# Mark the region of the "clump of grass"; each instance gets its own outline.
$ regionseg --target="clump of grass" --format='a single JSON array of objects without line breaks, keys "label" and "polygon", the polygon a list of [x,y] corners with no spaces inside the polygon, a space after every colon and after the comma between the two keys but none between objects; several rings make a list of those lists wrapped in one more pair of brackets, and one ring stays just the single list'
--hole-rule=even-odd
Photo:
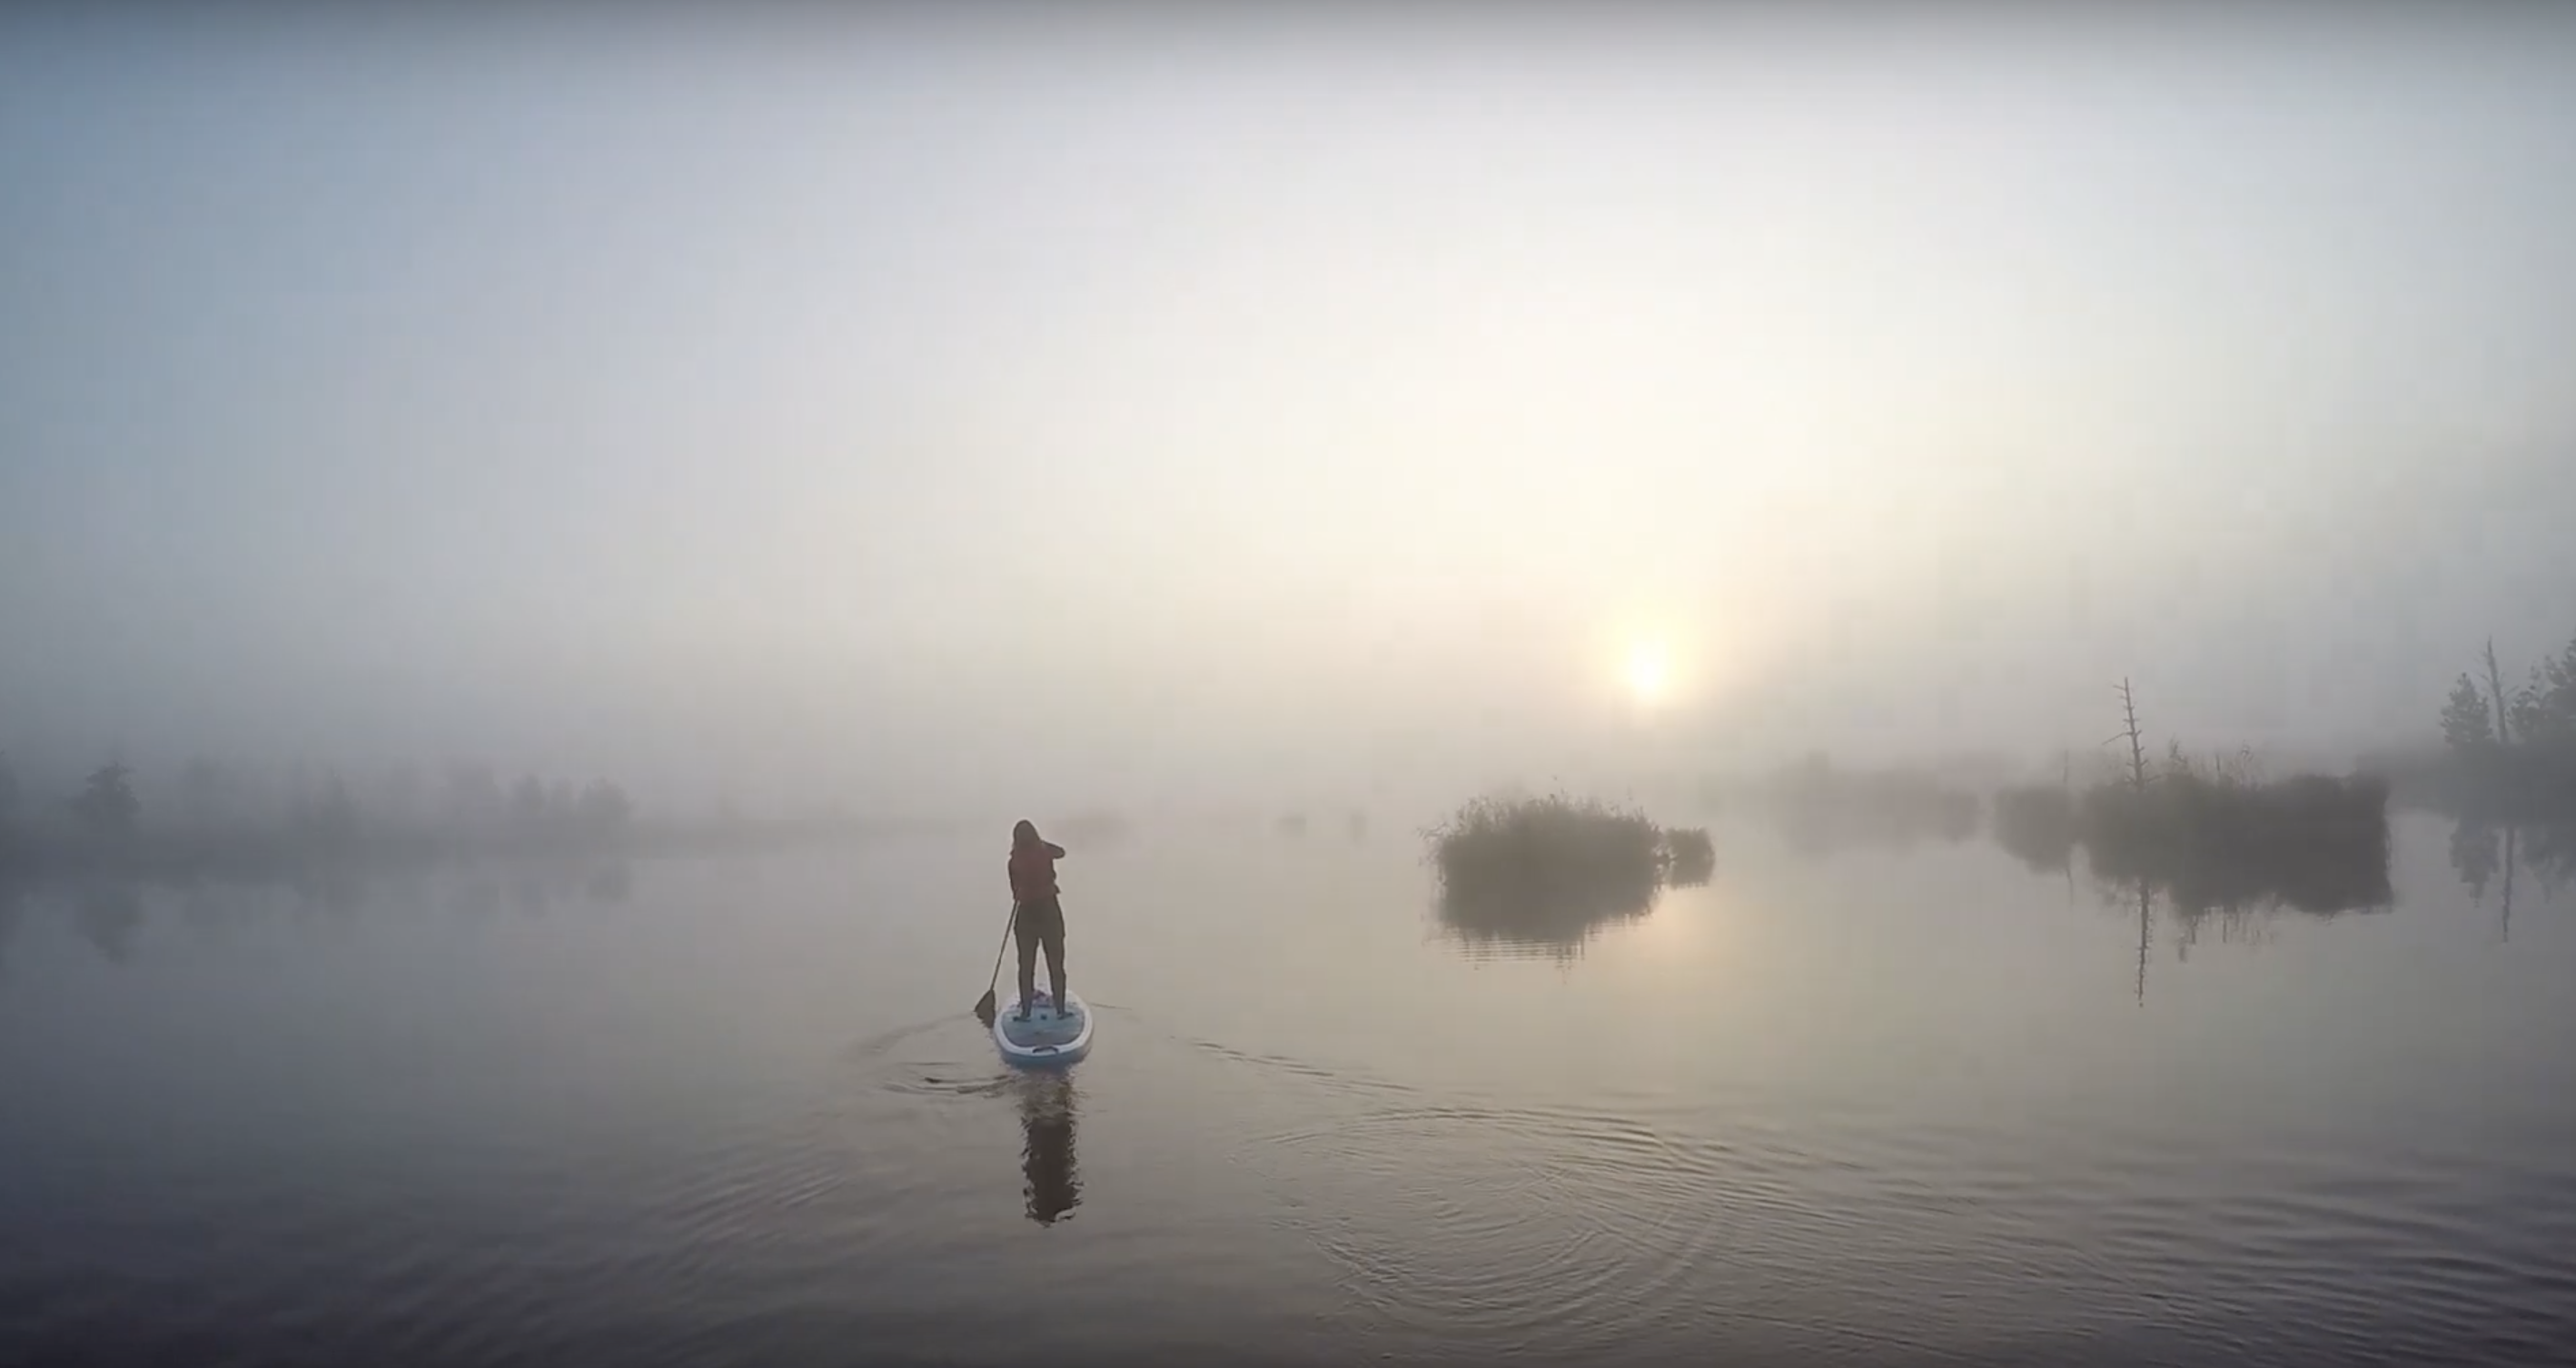
[{"label": "clump of grass", "polygon": [[1706,828],[1666,828],[1662,835],[1667,880],[1675,887],[1703,885],[1713,877],[1715,860],[1713,844]]},{"label": "clump of grass", "polygon": [[1560,794],[1539,797],[1488,796],[1469,801],[1447,822],[1427,833],[1441,882],[1440,911],[1444,922],[1468,934],[1564,943],[1577,940],[1606,922],[1644,915],[1664,879],[1667,863],[1663,834],[1642,812]]}]

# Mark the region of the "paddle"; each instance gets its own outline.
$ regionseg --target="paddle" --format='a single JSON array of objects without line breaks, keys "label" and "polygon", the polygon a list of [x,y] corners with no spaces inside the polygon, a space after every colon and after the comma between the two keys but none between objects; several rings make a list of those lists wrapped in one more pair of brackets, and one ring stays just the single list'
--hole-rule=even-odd
[{"label": "paddle", "polygon": [[1010,944],[1012,930],[1016,920],[1017,904],[1015,900],[1006,923],[1001,945],[998,949],[992,972],[988,977],[988,987],[975,1006],[974,1013],[980,1022],[990,1029],[997,1015],[996,988],[1000,963]]}]

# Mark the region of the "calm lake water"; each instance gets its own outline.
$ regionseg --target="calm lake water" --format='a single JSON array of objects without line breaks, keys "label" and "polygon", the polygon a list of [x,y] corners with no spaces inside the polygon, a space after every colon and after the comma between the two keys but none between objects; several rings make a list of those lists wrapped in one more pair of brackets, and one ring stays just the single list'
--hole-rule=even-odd
[{"label": "calm lake water", "polygon": [[2142,966],[2138,909],[1973,844],[1800,858],[1752,831],[1719,830],[1719,876],[1568,952],[1460,945],[1430,917],[1430,877],[1411,838],[1147,830],[1064,863],[1072,978],[1100,1013],[1096,1053],[1066,1075],[1011,1075],[970,1013],[1006,913],[1000,842],[927,841],[849,854],[447,874],[330,896],[271,891],[30,894],[0,920],[0,1362],[37,1364],[1324,1363],[1333,1362],[2380,1363],[2553,1361],[2576,1345],[2576,898],[2522,878],[2508,923],[2495,885],[2475,900],[2445,861],[2446,824],[2399,823],[2393,910],[2199,922],[2155,907]]}]

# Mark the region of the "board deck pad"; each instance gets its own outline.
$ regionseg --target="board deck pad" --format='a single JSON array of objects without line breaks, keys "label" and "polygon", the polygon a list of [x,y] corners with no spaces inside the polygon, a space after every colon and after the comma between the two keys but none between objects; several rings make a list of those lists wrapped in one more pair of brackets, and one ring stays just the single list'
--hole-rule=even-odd
[{"label": "board deck pad", "polygon": [[1018,1000],[1004,1006],[994,1023],[993,1032],[1006,1054],[1029,1059],[1054,1058],[1069,1060],[1087,1049],[1091,1028],[1089,1013],[1078,994],[1068,994],[1070,1000],[1062,1011],[1045,990],[1038,991],[1031,1000],[1029,1016],[1025,1021],[1018,1019]]},{"label": "board deck pad", "polygon": [[1006,1011],[998,1024],[1011,1042],[1022,1046],[1055,1045],[1060,1047],[1070,1043],[1079,1035],[1083,1018],[1078,996],[1068,1010],[1061,1011],[1045,991],[1041,990],[1032,1001],[1029,1021],[1016,1020],[1016,1003]]}]

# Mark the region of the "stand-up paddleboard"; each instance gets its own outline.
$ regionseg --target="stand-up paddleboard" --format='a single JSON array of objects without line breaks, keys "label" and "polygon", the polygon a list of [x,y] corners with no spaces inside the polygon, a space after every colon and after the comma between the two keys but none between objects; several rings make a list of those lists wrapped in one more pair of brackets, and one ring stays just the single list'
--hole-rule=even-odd
[{"label": "stand-up paddleboard", "polygon": [[1061,1011],[1045,989],[1036,992],[1027,1021],[1018,1020],[1019,1003],[1016,997],[1001,1008],[993,1023],[993,1036],[1005,1061],[1030,1065],[1069,1064],[1081,1058],[1089,1048],[1093,1032],[1092,1014],[1077,992],[1068,992],[1065,1008]]}]

